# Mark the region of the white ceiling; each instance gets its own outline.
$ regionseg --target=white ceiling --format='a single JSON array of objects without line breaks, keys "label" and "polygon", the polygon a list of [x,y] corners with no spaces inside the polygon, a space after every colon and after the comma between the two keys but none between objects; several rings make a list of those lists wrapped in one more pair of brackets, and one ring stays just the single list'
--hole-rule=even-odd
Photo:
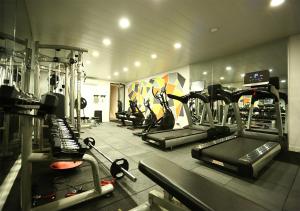
[{"label": "white ceiling", "polygon": [[[142,78],[161,72],[167,71],[199,61],[203,61],[217,57],[234,53],[246,48],[300,32],[300,0],[286,0],[285,4],[277,8],[269,8],[269,0],[127,0],[26,0],[32,28],[34,39],[46,44],[70,45],[89,49],[89,54],[85,56],[85,60],[90,60],[91,64],[85,65],[88,76],[107,80],[110,75],[113,81],[127,82]],[[127,30],[123,30],[118,27],[118,19],[123,16],[129,17],[132,26]],[[102,41],[103,37],[111,37],[112,45],[108,47],[103,46]],[[173,45],[175,41],[180,41],[183,47],[179,50],[174,50]],[[91,55],[95,49],[101,54],[96,59]],[[215,33],[210,32],[210,27],[220,27],[219,31]],[[141,63],[141,67],[137,68],[132,64],[138,59]],[[159,57],[155,60],[151,60],[150,55],[155,52]],[[125,66],[130,70],[126,73],[122,71]],[[119,76],[112,75],[116,71],[120,72]]]}]

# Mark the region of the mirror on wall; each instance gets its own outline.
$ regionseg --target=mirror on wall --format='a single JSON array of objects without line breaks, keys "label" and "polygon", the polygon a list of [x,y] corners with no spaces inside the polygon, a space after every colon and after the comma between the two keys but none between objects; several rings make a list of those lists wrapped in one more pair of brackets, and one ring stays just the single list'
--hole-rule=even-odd
[{"label": "mirror on wall", "polygon": [[[31,51],[29,47],[30,42],[32,39],[30,26],[26,6],[24,0],[1,0],[0,15],[0,86],[13,86],[18,90],[26,91],[28,87],[25,82],[31,67]],[[20,154],[21,146],[21,137],[20,133],[21,117],[4,112],[0,110],[0,186],[8,173]]]},{"label": "mirror on wall", "polygon": [[[281,113],[284,131],[287,131],[286,111],[287,109],[286,102],[288,82],[287,77],[287,39],[282,39],[273,42],[260,45],[231,55],[218,58],[208,61],[196,63],[191,65],[191,83],[198,81],[202,81],[205,85],[205,92],[209,95],[212,88],[217,88],[217,84],[223,89],[230,93],[243,89],[246,89],[244,82],[244,78],[247,73],[263,70],[267,71],[270,78],[278,77],[278,86],[281,97],[280,103]],[[254,102],[250,115],[249,115],[252,99],[252,95],[247,96],[243,96],[239,99],[238,103],[242,120],[245,127],[261,129],[271,132],[276,130],[276,114],[273,99],[261,99]],[[232,105],[230,105],[226,108],[226,103],[222,100],[215,100],[211,99],[212,114],[214,123],[219,125],[224,124],[224,114],[228,114],[225,120],[226,124],[234,126],[236,124]],[[202,104],[200,103],[195,113],[201,117],[201,112],[203,108]],[[207,113],[205,115],[205,122],[208,123]],[[225,109],[229,110],[225,113]]]}]

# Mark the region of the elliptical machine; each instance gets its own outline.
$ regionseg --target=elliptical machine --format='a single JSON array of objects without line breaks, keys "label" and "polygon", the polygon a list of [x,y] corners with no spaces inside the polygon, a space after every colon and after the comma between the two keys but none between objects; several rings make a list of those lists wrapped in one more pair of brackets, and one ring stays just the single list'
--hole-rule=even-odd
[{"label": "elliptical machine", "polygon": [[116,115],[117,119],[121,120],[122,124],[117,126],[123,127],[124,126],[129,126],[127,125],[126,125],[125,121],[131,121],[133,126],[136,127],[143,124],[143,123],[145,119],[143,114],[140,110],[137,105],[137,102],[132,100],[129,100],[129,107],[128,111],[120,112],[116,113]]},{"label": "elliptical machine", "polygon": [[150,106],[149,99],[145,101],[144,99],[144,103],[145,107],[149,109],[150,113],[147,117],[145,121],[146,126],[142,132],[133,133],[134,135],[141,136],[144,134],[154,130],[158,131],[162,130],[166,130],[173,129],[173,128],[175,124],[175,119],[171,110],[168,103],[167,98],[166,89],[166,85],[161,89],[160,93],[159,91],[155,93],[154,94],[154,89],[152,86],[152,93],[154,98],[158,100],[164,111],[164,115],[160,118],[158,120],[156,115],[153,111]]},{"label": "elliptical machine", "polygon": [[[171,109],[170,109],[167,96],[166,89],[166,83],[165,85],[161,90],[159,94],[158,91],[155,95],[152,88],[152,91],[153,95],[160,103],[163,108],[164,112],[164,115],[158,120],[159,124],[158,130],[166,130],[173,129],[173,128],[175,124],[175,119]],[[150,127],[148,131],[145,132],[149,132],[151,128]]]},{"label": "elliptical machine", "polygon": [[145,124],[148,128],[151,124],[154,128],[156,126],[157,122],[157,117],[153,110],[151,109],[149,99],[147,100],[144,99],[144,104],[145,108],[147,108],[148,109],[150,113],[149,114],[145,120]]}]

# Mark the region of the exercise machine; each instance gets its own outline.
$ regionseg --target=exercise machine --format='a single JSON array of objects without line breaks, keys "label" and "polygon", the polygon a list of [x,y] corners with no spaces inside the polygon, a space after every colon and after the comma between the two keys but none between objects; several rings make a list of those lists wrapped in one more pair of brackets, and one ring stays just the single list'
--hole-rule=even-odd
[{"label": "exercise machine", "polygon": [[[142,140],[156,145],[162,148],[171,148],[175,146],[181,145],[192,142],[203,140],[208,138],[210,139],[218,137],[222,137],[228,135],[228,131],[226,127],[215,127],[215,126],[212,120],[212,114],[210,108],[210,102],[208,97],[195,92],[191,92],[187,95],[181,96],[177,96],[169,94],[168,95],[169,98],[177,100],[182,103],[186,113],[188,121],[188,125],[183,128],[179,129],[168,130],[152,132],[147,133],[142,136]],[[194,125],[190,114],[189,109],[187,104],[190,98],[197,98],[203,101],[205,105],[209,120],[211,126],[207,127],[196,125]]]},{"label": "exercise machine", "polygon": [[[82,110],[83,116],[80,116],[80,122],[81,120],[80,127],[83,128],[91,128],[92,126],[91,121],[90,123],[90,118],[85,116],[85,110],[84,110],[87,106],[87,100],[83,97],[81,97],[80,100],[80,105],[78,105],[78,100],[79,99],[75,99],[74,105],[75,107],[73,108],[77,109],[78,107]],[[78,120],[78,118],[74,118],[76,119],[77,122]]]},{"label": "exercise machine", "polygon": [[[244,78],[244,85],[250,88],[235,92],[233,95],[233,106],[234,106],[238,129],[236,134],[209,142],[204,144],[201,144],[192,149],[192,157],[223,168],[236,172],[241,175],[249,177],[258,177],[260,171],[283,149],[287,149],[287,141],[283,134],[281,114],[279,102],[280,99],[278,90],[279,86],[279,78],[270,78],[268,70],[254,72],[247,73]],[[252,101],[254,102],[260,99],[270,98],[274,99],[277,120],[276,124],[278,131],[277,135],[258,132],[249,132],[242,130],[244,129],[240,115],[238,104],[240,97],[247,95],[252,95]]]},{"label": "exercise machine", "polygon": [[[232,103],[232,93],[224,89],[221,84],[212,84],[214,85],[209,85],[207,88],[208,95],[211,106],[211,110],[213,110],[216,115],[217,121],[215,122],[214,120],[214,125],[229,128],[231,133],[236,132],[237,128],[236,124],[228,124],[228,116],[229,108]],[[202,110],[202,114],[200,120],[200,125],[208,125],[208,124],[204,122],[206,115],[206,110],[205,106]],[[215,105],[217,109],[212,109]],[[220,104],[221,101],[221,106]]]},{"label": "exercise machine", "polygon": [[121,127],[128,126],[126,123],[126,121],[127,121],[131,122],[133,127],[138,127],[142,125],[145,119],[145,118],[142,111],[138,108],[137,103],[137,101],[131,100],[129,100],[129,108],[127,112],[123,112],[117,113],[116,114],[117,119],[120,119],[122,123],[122,124],[117,126]]},{"label": "exercise machine", "polygon": [[150,112],[145,121],[145,127],[142,132],[133,133],[133,134],[138,136],[142,136],[150,132],[157,131],[168,130],[173,129],[173,128],[175,124],[175,119],[171,109],[170,108],[168,102],[166,91],[166,84],[161,90],[155,93],[154,92],[154,87],[152,87],[152,93],[154,98],[159,102],[162,107],[164,113],[162,117],[158,119],[153,111],[150,106],[149,100],[143,102],[145,106]]}]

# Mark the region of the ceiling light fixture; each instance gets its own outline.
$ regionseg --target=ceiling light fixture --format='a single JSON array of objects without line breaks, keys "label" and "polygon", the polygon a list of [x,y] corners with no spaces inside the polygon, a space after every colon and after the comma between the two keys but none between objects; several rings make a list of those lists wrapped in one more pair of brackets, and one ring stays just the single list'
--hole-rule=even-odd
[{"label": "ceiling light fixture", "polygon": [[269,69],[269,72],[272,72],[273,70],[274,69]]},{"label": "ceiling light fixture", "polygon": [[111,79],[111,76],[106,77],[109,79]]},{"label": "ceiling light fixture", "polygon": [[140,67],[141,65],[142,64],[138,61],[135,61],[134,64],[136,67]]},{"label": "ceiling light fixture", "polygon": [[283,83],[286,83],[286,80],[282,80],[279,82]]},{"label": "ceiling light fixture", "polygon": [[179,42],[176,42],[174,45],[175,50],[176,49],[180,49],[182,46],[183,45]]},{"label": "ceiling light fixture", "polygon": [[88,60],[87,59],[86,64],[91,64],[91,62],[92,61]]},{"label": "ceiling light fixture", "polygon": [[231,66],[227,66],[226,69],[228,71],[232,70],[232,67]]},{"label": "ceiling light fixture", "polygon": [[201,74],[206,75],[207,75],[207,72],[206,71]]},{"label": "ceiling light fixture", "polygon": [[108,46],[112,45],[111,44],[111,40],[108,38],[104,38],[102,41],[103,45]]},{"label": "ceiling light fixture", "polygon": [[151,57],[152,59],[156,59],[157,57],[157,55],[156,54],[152,54]]},{"label": "ceiling light fixture", "polygon": [[242,75],[241,73],[241,77],[244,78],[245,76],[244,72]]},{"label": "ceiling light fixture", "polygon": [[124,17],[123,17],[119,19],[119,24],[120,28],[125,29],[129,28],[130,26],[130,22],[128,18]]},{"label": "ceiling light fixture", "polygon": [[127,66],[126,68],[125,66],[123,69],[124,72],[127,72],[128,70]]},{"label": "ceiling light fixture", "polygon": [[99,56],[99,52],[97,51],[93,51],[92,54],[94,57],[98,57]]},{"label": "ceiling light fixture", "polygon": [[114,76],[118,76],[119,74],[119,72],[114,72]]},{"label": "ceiling light fixture", "polygon": [[286,1],[284,0],[271,0],[270,2],[270,6],[273,7],[277,7],[281,5]]},{"label": "ceiling light fixture", "polygon": [[224,77],[220,77],[220,80],[224,80]]},{"label": "ceiling light fixture", "polygon": [[218,30],[219,32],[219,28],[217,27],[212,27],[214,28],[210,28],[210,32],[213,33],[217,32]]}]

